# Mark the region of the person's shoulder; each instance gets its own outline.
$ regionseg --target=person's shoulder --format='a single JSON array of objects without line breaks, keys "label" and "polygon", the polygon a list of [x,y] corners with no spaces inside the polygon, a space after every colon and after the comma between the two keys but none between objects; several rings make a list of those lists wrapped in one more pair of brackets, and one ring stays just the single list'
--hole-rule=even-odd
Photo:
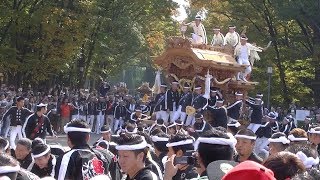
[{"label": "person's shoulder", "polygon": [[16,179],[19,180],[39,180],[40,178],[36,175],[33,173],[22,168],[21,168],[18,173],[18,175]]},{"label": "person's shoulder", "polygon": [[157,180],[159,179],[157,175],[149,169],[145,168],[146,169],[143,169],[139,172],[135,178],[135,179],[144,180]]}]

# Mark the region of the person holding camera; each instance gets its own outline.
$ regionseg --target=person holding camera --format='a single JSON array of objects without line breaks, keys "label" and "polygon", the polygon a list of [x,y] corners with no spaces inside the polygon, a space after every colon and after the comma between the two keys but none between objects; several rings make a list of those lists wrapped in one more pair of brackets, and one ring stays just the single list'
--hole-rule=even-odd
[{"label": "person holding camera", "polygon": [[[174,163],[176,168],[176,172],[168,179],[177,180],[179,180],[190,179],[198,177],[198,174],[194,165],[194,164],[188,161],[189,157],[191,156],[194,151],[194,145],[193,147],[194,139],[190,136],[180,132],[170,137],[169,142],[166,146],[168,147],[168,155],[169,159],[174,157]],[[167,171],[166,167],[165,169],[165,173]]]},{"label": "person holding camera", "polygon": [[[212,128],[204,133],[201,137],[198,138],[194,144],[197,151],[195,154],[197,167],[197,171],[199,174],[201,176],[194,179],[221,179],[226,172],[219,170],[223,173],[218,173],[219,169],[211,168],[215,166],[209,166],[209,164],[215,163],[219,164],[219,168],[226,164],[229,170],[236,164],[232,160],[234,152],[234,148],[236,141],[234,138],[229,137],[227,133],[223,131],[219,130],[215,128]],[[171,156],[167,162],[165,167],[164,180],[168,180],[174,177],[178,171],[178,166],[173,164],[176,160],[177,156]],[[215,178],[208,177],[208,173],[214,172]]]}]

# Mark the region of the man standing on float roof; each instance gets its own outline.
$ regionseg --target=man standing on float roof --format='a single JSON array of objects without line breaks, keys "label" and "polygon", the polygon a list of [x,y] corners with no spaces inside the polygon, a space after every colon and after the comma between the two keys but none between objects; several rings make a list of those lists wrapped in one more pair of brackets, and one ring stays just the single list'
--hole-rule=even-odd
[{"label": "man standing on float roof", "polygon": [[242,74],[238,73],[237,78],[237,80],[241,79],[242,80],[246,82],[247,82],[246,76],[250,74],[252,70],[252,66],[249,60],[250,54],[251,51],[254,50],[258,52],[261,52],[262,50],[254,46],[249,43],[247,43],[248,39],[245,35],[242,35],[240,39],[240,44],[237,45],[234,51],[234,55],[239,65],[247,65],[246,69],[241,73]]},{"label": "man standing on float roof", "polygon": [[229,26],[229,31],[225,36],[224,41],[224,45],[227,45],[228,44],[234,47],[236,47],[239,43],[240,42],[240,38],[239,34],[235,31],[236,27],[237,26]]},{"label": "man standing on float roof", "polygon": [[202,21],[202,17],[200,15],[196,15],[195,17],[195,21],[185,24],[193,28],[194,33],[192,33],[192,43],[195,44],[207,44],[207,37],[205,28],[201,21]]}]

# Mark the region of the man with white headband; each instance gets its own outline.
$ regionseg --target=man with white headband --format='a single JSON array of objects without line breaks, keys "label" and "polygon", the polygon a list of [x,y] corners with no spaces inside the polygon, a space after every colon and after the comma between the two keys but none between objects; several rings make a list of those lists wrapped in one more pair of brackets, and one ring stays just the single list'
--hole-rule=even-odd
[{"label": "man with white headband", "polygon": [[19,166],[19,162],[11,156],[10,156],[6,154],[0,154],[0,177],[8,177],[8,179],[15,180],[39,180],[40,178],[31,172],[24,169]]},{"label": "man with white headband", "polygon": [[126,179],[130,180],[137,179],[154,180],[158,180],[158,178],[156,174],[151,171],[150,167],[145,164],[147,153],[148,152],[147,143],[144,137],[136,134],[121,134],[118,140],[118,146],[117,144],[116,148],[118,151],[118,162],[120,166],[122,171],[127,175]]},{"label": "man with white headband", "polygon": [[251,160],[260,163],[262,163],[262,159],[259,157],[253,152],[255,145],[256,138],[257,138],[254,132],[248,129],[243,129],[239,131],[238,132],[235,136],[237,142],[235,146],[236,150],[238,154],[234,157],[234,160],[237,162],[242,162],[247,160]]},{"label": "man with white headband", "polygon": [[190,86],[187,84],[185,84],[183,88],[183,93],[182,91],[181,97],[178,103],[178,109],[174,116],[173,120],[176,121],[178,119],[180,119],[183,124],[187,116],[186,111],[186,107],[191,105],[192,101],[192,95],[190,91]]},{"label": "man with white headband", "polygon": [[53,132],[51,123],[49,119],[45,114],[47,111],[47,104],[45,104],[41,103],[37,105],[36,112],[30,116],[28,117],[23,126],[22,131],[25,137],[29,138],[29,139],[33,140],[38,137],[45,140],[46,138],[47,133],[48,133],[52,136],[55,136]]},{"label": "man with white headband", "polygon": [[240,40],[240,35],[235,31],[236,27],[237,26],[230,25],[228,28],[228,32],[225,36],[224,41],[224,45],[229,45],[233,47],[235,47],[239,44]]},{"label": "man with white headband", "polygon": [[276,133],[275,133],[268,139],[269,145],[269,154],[272,155],[273,155],[285,150],[289,145],[290,144],[290,140],[288,140],[285,134],[280,132]]},{"label": "man with white headband", "polygon": [[318,151],[318,146],[320,143],[320,129],[319,125],[310,125],[310,127],[308,131],[308,137],[309,141],[312,145],[312,147]]},{"label": "man with white headband", "polygon": [[214,87],[210,87],[210,98],[208,100],[208,106],[215,106],[216,102],[217,99],[221,99],[223,97],[221,93],[218,89],[219,88]]},{"label": "man with white headband", "polygon": [[241,112],[243,105],[243,94],[240,92],[236,92],[235,95],[235,102],[227,107],[228,122],[234,121],[238,121],[240,117]]},{"label": "man with white headband", "polygon": [[177,112],[179,106],[178,102],[179,103],[181,96],[180,92],[179,91],[179,83],[178,81],[174,81],[171,83],[171,87],[168,91],[167,94],[168,104],[168,108],[170,112],[170,121],[173,122],[175,121],[174,117]]},{"label": "man with white headband", "polygon": [[102,142],[102,141],[107,143],[108,145],[111,141],[111,135],[112,133],[110,127],[107,125],[105,125],[101,127],[101,132],[100,130],[101,136],[93,145],[94,147],[98,144],[100,143],[98,142]]},{"label": "man with white headband", "polygon": [[282,127],[280,128],[280,132],[282,132],[286,134],[287,136],[291,130],[295,128],[296,128],[296,126],[294,122],[294,120],[292,116],[293,115],[287,115],[282,121]]},{"label": "man with white headband", "polygon": [[224,35],[220,32],[220,28],[218,27],[216,27],[212,30],[214,31],[213,40],[212,38],[211,45],[214,46],[223,46],[224,42]]},{"label": "man with white headband", "polygon": [[[226,132],[214,128],[207,131],[202,136],[198,138],[194,144],[195,148],[197,151],[197,160],[199,164],[197,168],[197,172],[199,173],[200,177],[199,179],[221,179],[224,174],[229,170],[236,164],[233,160],[234,147],[236,142],[235,138],[230,138]],[[172,178],[177,172],[178,167],[173,164],[175,158],[170,158],[166,164],[165,172],[164,176],[164,180],[168,180]],[[209,165],[213,163],[217,163],[217,168],[211,169],[212,165]],[[207,177],[214,173],[214,178]],[[218,173],[221,171],[220,168],[227,168],[222,170],[224,172]]]},{"label": "man with white headband", "polygon": [[207,44],[207,37],[205,28],[201,21],[202,21],[202,19],[201,15],[196,15],[195,17],[195,21],[185,24],[183,25],[188,25],[193,28],[194,32],[193,34],[192,32],[192,43],[198,45],[203,44]]},{"label": "man with white headband", "polygon": [[115,106],[114,111],[114,120],[112,126],[111,124],[111,129],[113,133],[117,132],[120,126],[121,128],[124,123],[124,122],[126,115],[127,112],[124,101],[122,100],[121,100],[118,105]]},{"label": "man with white headband", "polygon": [[[202,95],[202,87],[199,85],[198,85],[194,88],[194,92],[191,104],[192,107],[195,108],[195,109],[197,113],[201,113],[205,110],[208,105],[208,99]],[[188,115],[185,125],[186,126],[193,125],[195,121],[195,116],[194,114],[192,115]]]},{"label": "man with white headband", "polygon": [[244,35],[242,35],[240,39],[240,44],[237,45],[234,51],[234,56],[236,59],[239,65],[245,65],[247,66],[244,71],[245,72],[239,73],[238,72],[237,79],[238,80],[242,80],[245,82],[247,82],[247,76],[251,73],[252,69],[252,65],[251,65],[249,60],[250,54],[251,51],[253,50],[258,52],[262,52],[262,50],[256,47],[249,43],[247,43],[248,38]]},{"label": "man with white headband", "polygon": [[194,131],[196,132],[198,136],[200,136],[212,128],[211,125],[207,123],[204,119],[203,115],[199,113],[196,113],[195,116],[195,122],[193,126]]},{"label": "man with white headband", "polygon": [[154,145],[155,153],[156,157],[155,160],[159,165],[163,173],[164,169],[164,164],[167,159],[168,147],[166,147],[166,143],[167,144],[169,140],[169,136],[166,134],[162,132],[158,132],[160,133],[157,133],[152,136],[151,135],[151,139]]},{"label": "man with white headband", "polygon": [[[73,120],[64,127],[64,130],[67,135],[68,146],[72,149],[63,155],[58,158],[55,169],[55,178],[59,180],[70,179],[89,179],[95,176],[104,174],[108,176],[109,171],[116,172],[120,170],[113,168],[116,167],[116,162],[113,161],[113,157],[108,153],[105,153],[105,151],[97,149],[91,149],[88,143],[90,138],[90,134],[91,130],[89,126],[84,120]],[[120,178],[119,174],[115,173],[112,179],[116,179]]]},{"label": "man with white headband", "polygon": [[154,107],[154,111],[156,115],[156,119],[160,119],[160,118],[164,120],[166,124],[167,122],[168,124],[169,112],[170,112],[168,108],[169,108],[168,103],[168,96],[167,85],[163,83],[160,86],[160,93],[156,95],[155,100],[156,103]]},{"label": "man with white headband", "polygon": [[217,99],[215,106],[208,106],[208,110],[212,113],[212,116],[214,119],[211,123],[210,125],[213,127],[217,127],[221,126],[222,127],[227,128],[228,118],[227,113],[227,109],[223,106],[224,100],[222,99]]},{"label": "man with white headband", "polygon": [[[194,143],[194,139],[190,136],[186,134],[179,133],[170,137],[169,141],[166,146],[168,147],[168,157],[170,158],[174,157],[175,158],[180,158],[184,156],[191,156],[190,152],[193,152],[194,148],[193,143]],[[179,180],[190,179],[198,177],[198,174],[195,169],[193,165],[185,164],[179,164],[177,165],[178,169],[176,173],[172,178],[174,180]]]},{"label": "man with white headband", "polygon": [[255,133],[261,125],[262,120],[263,116],[263,108],[262,99],[260,98],[255,98],[255,101],[253,102],[247,98],[246,103],[252,110],[252,112],[250,118],[250,123],[248,127],[247,128],[251,130]]},{"label": "man with white headband", "polygon": [[56,160],[55,156],[51,154],[51,149],[49,145],[39,143],[33,146],[31,154],[34,159],[35,162],[31,170],[31,172],[35,174],[41,178],[49,176],[54,177],[55,170]]}]

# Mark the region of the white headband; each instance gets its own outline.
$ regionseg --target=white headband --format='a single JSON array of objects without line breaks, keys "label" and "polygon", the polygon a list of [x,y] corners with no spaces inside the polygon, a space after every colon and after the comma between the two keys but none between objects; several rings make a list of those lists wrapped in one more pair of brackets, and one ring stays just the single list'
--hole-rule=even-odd
[{"label": "white headband", "polygon": [[228,123],[227,126],[236,127],[237,127],[237,128],[241,126],[241,125],[238,121],[235,123]]},{"label": "white headband", "polygon": [[64,126],[64,131],[65,133],[72,132],[81,132],[90,133],[91,131],[91,129],[90,128],[86,128],[72,127],[68,127],[66,126],[68,125]]},{"label": "white headband", "polygon": [[256,140],[256,136],[255,136],[241,135],[237,134],[236,133],[235,138],[242,138],[252,140]]},{"label": "white headband", "polygon": [[146,148],[148,145],[144,138],[145,137],[141,137],[143,138],[143,141],[141,143],[132,145],[118,145],[114,148],[117,148],[115,149],[119,151],[120,150],[138,150]]},{"label": "white headband", "polygon": [[138,129],[137,131],[137,128],[134,128],[132,132],[130,130],[129,132],[127,128],[125,128],[125,132],[129,134],[133,134],[137,133]]},{"label": "white headband", "polygon": [[308,132],[308,133],[315,134],[320,134],[320,131],[316,131],[315,128],[311,128]]},{"label": "white headband", "polygon": [[20,170],[20,166],[18,165],[16,166],[0,166],[0,174],[10,173],[17,172]]},{"label": "white headband", "polygon": [[306,141],[309,139],[307,138],[299,138],[293,137],[295,136],[291,134],[291,135],[288,136],[288,139],[291,141]]},{"label": "white headband", "polygon": [[151,138],[153,142],[166,142],[170,139],[169,138],[156,136],[152,136],[152,138]]},{"label": "white headband", "polygon": [[166,128],[170,128],[177,125],[176,124],[176,123],[174,123],[170,125]]},{"label": "white headband", "polygon": [[312,157],[307,157],[302,151],[298,151],[300,152],[297,152],[296,156],[297,154],[297,156],[303,163],[307,169],[311,168],[311,167],[319,164],[319,157],[316,158],[316,159]]},{"label": "white headband", "polygon": [[168,143],[165,145],[168,147],[173,147],[183,145],[189,144],[193,144],[194,140],[192,139],[187,139],[185,140],[176,142]]},{"label": "white headband", "polygon": [[225,101],[223,100],[218,100],[215,102],[219,103],[223,103]]},{"label": "white headband", "polygon": [[197,90],[201,89],[201,87],[196,87],[193,89]]},{"label": "white headband", "polygon": [[49,154],[50,148],[51,150],[50,146],[47,145],[47,149],[43,152],[39,154],[32,154],[34,153],[31,154],[33,158],[36,158],[46,155],[48,152]]},{"label": "white headband", "polygon": [[213,137],[199,137],[194,144],[195,148],[196,149],[197,149],[199,144],[202,143],[212,144],[223,145],[228,145],[233,148],[235,146],[236,142],[236,140],[234,139],[219,138]]},{"label": "white headband", "polygon": [[105,131],[101,131],[100,133],[107,133],[111,131],[111,129],[109,129]]},{"label": "white headband", "polygon": [[276,143],[289,144],[290,142],[285,136],[281,136],[277,138],[269,138],[268,141],[274,143]]},{"label": "white headband", "polygon": [[242,96],[244,95],[241,93],[237,93],[236,91],[235,95]]}]

